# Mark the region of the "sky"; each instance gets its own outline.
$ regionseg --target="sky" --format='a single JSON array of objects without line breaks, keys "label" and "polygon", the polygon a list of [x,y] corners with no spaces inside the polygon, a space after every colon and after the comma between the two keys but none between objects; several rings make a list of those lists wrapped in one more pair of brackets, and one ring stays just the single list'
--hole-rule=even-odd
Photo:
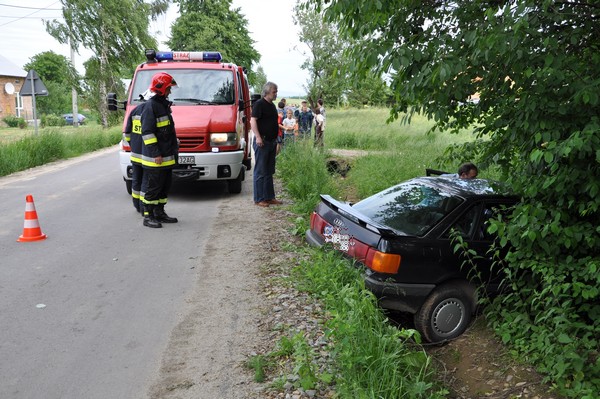
[{"label": "sky", "polygon": [[[250,36],[255,42],[254,47],[261,55],[260,65],[264,68],[268,80],[278,83],[280,96],[300,96],[304,94],[308,73],[300,67],[306,58],[307,47],[298,40],[300,30],[293,22],[292,15],[296,0],[232,0],[233,6],[239,8],[248,21],[248,29]],[[62,16],[60,0],[0,0],[0,54],[22,68],[34,55],[51,50],[70,59],[70,47],[61,44],[46,32],[42,19],[49,20]],[[177,17],[177,6],[171,6],[167,14],[161,17],[150,25],[150,32],[155,35],[160,45],[158,50],[178,50],[168,48],[164,43],[170,33],[170,26]],[[75,55],[75,67],[83,74],[83,63],[93,54],[88,50],[81,47]],[[212,49],[196,49],[202,51]]]}]

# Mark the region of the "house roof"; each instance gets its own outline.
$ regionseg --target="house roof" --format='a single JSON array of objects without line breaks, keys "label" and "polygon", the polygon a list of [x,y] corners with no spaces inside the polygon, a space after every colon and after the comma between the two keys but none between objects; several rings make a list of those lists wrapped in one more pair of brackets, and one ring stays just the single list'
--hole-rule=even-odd
[{"label": "house roof", "polygon": [[27,72],[13,63],[9,60],[1,55],[0,56],[0,76],[21,77],[27,77]]}]

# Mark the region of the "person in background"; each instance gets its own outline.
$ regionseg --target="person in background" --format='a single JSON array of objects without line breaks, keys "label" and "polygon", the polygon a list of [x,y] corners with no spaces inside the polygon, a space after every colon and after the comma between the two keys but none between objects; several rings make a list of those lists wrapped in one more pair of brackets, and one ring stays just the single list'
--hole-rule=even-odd
[{"label": "person in background", "polygon": [[325,120],[323,116],[320,111],[320,108],[316,107],[314,112],[316,116],[315,117],[315,146],[318,146],[322,148],[324,145],[323,139],[324,131],[324,126]]},{"label": "person in background", "polygon": [[144,226],[155,228],[161,228],[163,223],[177,223],[177,218],[169,217],[164,211],[172,181],[172,169],[177,163],[178,146],[173,118],[171,114],[171,102],[167,100],[172,88],[178,86],[172,76],[164,72],[159,72],[154,75],[151,82],[150,91],[155,94],[147,101],[139,114],[139,118],[134,118],[132,131],[141,133],[143,143],[142,147],[141,162],[144,169],[141,188],[140,200],[143,205]]},{"label": "person in background", "polygon": [[308,109],[306,101],[302,101],[302,106],[297,119],[298,119],[299,131],[299,136],[303,138],[310,137],[312,128],[312,124],[314,117],[313,113]]},{"label": "person in background", "polygon": [[278,142],[280,145],[283,141],[284,133],[283,125],[282,124],[286,114],[283,107],[283,102],[280,101],[278,105],[277,111],[278,113],[278,124],[279,128],[278,135]]},{"label": "person in background", "polygon": [[462,164],[459,168],[457,174],[459,178],[464,179],[473,179],[477,178],[478,174],[478,169],[476,165],[470,162],[469,162]]},{"label": "person in background", "polygon": [[294,141],[295,135],[297,133],[298,127],[296,119],[294,118],[292,109],[288,109],[286,117],[282,122],[282,126],[283,128],[284,134],[283,138],[284,146],[288,143]]},{"label": "person in background", "polygon": [[323,104],[323,101],[320,97],[317,102],[320,112],[324,119],[326,119],[326,112],[325,108]]},{"label": "person in background", "polygon": [[255,155],[255,166],[253,175],[254,201],[257,206],[264,207],[282,204],[282,201],[276,199],[274,189],[273,176],[275,172],[277,148],[277,140],[279,128],[278,123],[278,115],[277,110],[273,102],[277,97],[278,88],[276,84],[272,82],[267,82],[263,87],[262,94],[262,98],[255,102],[252,109],[251,126],[254,136],[253,147]]}]

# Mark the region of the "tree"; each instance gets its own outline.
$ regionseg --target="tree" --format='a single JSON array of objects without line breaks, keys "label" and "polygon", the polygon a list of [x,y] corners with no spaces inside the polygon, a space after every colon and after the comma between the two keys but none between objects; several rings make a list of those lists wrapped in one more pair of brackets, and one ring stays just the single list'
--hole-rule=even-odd
[{"label": "tree", "polygon": [[319,98],[323,98],[327,104],[336,104],[347,101],[350,105],[361,106],[365,104],[374,105],[382,105],[386,99],[386,85],[380,74],[372,70],[364,79],[356,80],[349,79],[350,71],[348,67],[351,63],[349,59],[348,50],[357,45],[357,40],[342,36],[336,24],[325,20],[324,16],[320,11],[299,2],[294,9],[294,22],[301,28],[300,40],[306,44],[311,54],[306,54],[307,58],[301,67],[309,71],[310,77],[306,87],[308,100],[313,108]]},{"label": "tree", "polygon": [[175,0],[179,5],[180,16],[171,27],[171,38],[167,43],[170,48],[175,50],[196,51],[220,51],[224,61],[231,62],[248,68],[248,78],[251,86],[255,86],[255,78],[251,68],[253,63],[258,63],[260,56],[253,46],[254,42],[250,37],[247,27],[247,21],[241,13],[240,8],[231,9],[231,0]]},{"label": "tree", "polygon": [[70,109],[71,97],[71,87],[74,85],[78,86],[78,76],[75,69],[67,58],[52,51],[47,51],[38,54],[30,58],[30,62],[25,65],[24,69],[28,71],[34,69],[40,77],[48,90],[48,96],[44,96],[36,97],[36,105],[37,109],[40,114],[61,114],[66,112]]},{"label": "tree", "polygon": [[100,108],[98,109],[103,126],[108,127],[106,100],[107,84],[115,80],[116,73],[123,68],[131,67],[143,59],[143,48],[156,48],[156,41],[148,34],[148,20],[160,14],[165,12],[168,6],[169,0],[154,0],[150,2],[145,2],[141,0],[102,0],[94,2],[83,0],[62,0],[64,23],[54,20],[46,23],[46,30],[61,43],[69,43],[76,48],[81,45],[93,51],[98,59],[98,91]]},{"label": "tree", "polygon": [[[435,120],[435,129],[454,131],[475,126],[476,141],[459,150],[478,156],[482,166],[493,165],[500,168],[504,177],[523,198],[507,222],[493,224],[491,228],[500,234],[500,244],[512,248],[507,258],[506,283],[512,289],[511,293],[494,302],[492,320],[498,332],[552,378],[566,395],[592,398],[600,389],[600,362],[597,349],[600,344],[600,231],[598,227],[600,200],[600,67],[600,5],[594,2],[542,0],[432,1],[381,0],[370,2],[347,0],[307,0],[324,13],[327,20],[339,24],[341,33],[361,42],[361,47],[354,47],[351,67],[356,73],[372,71],[389,74],[395,102],[392,119],[407,111],[407,120],[418,111]],[[477,94],[479,102],[470,101]]]},{"label": "tree", "polygon": [[268,80],[263,68],[261,65],[258,65],[257,69],[255,73],[255,79],[254,83],[252,87],[254,93],[258,94],[262,94],[262,90],[263,86],[267,83]]},{"label": "tree", "polygon": [[304,54],[307,58],[301,67],[309,72],[309,79],[306,87],[308,100],[312,109],[316,106],[316,102],[320,97],[328,104],[336,104],[340,102],[345,91],[348,86],[344,67],[347,62],[344,56],[344,49],[349,45],[338,35],[336,24],[324,22],[322,15],[311,8],[303,7],[298,3],[294,9],[294,23],[300,27],[300,40],[308,47],[310,54]]}]

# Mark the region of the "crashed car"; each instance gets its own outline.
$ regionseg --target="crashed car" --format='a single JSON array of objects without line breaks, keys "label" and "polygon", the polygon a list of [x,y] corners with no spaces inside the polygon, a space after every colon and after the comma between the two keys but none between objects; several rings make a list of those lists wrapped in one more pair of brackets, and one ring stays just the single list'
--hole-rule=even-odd
[{"label": "crashed car", "polygon": [[[382,307],[414,314],[415,327],[427,342],[440,342],[456,338],[466,330],[476,309],[478,287],[483,286],[485,292],[493,294],[498,292],[501,280],[499,268],[492,265],[493,261],[489,251],[495,238],[487,229],[488,221],[515,204],[518,199],[502,183],[481,179],[462,179],[451,177],[418,177],[391,187],[354,204],[337,201],[329,195],[321,195],[321,201],[311,215],[310,228],[306,233],[306,241],[315,246],[329,245],[364,265],[365,286],[374,293]],[[478,255],[465,257],[466,251],[455,251],[458,242],[457,237],[461,237],[464,245]]]}]

